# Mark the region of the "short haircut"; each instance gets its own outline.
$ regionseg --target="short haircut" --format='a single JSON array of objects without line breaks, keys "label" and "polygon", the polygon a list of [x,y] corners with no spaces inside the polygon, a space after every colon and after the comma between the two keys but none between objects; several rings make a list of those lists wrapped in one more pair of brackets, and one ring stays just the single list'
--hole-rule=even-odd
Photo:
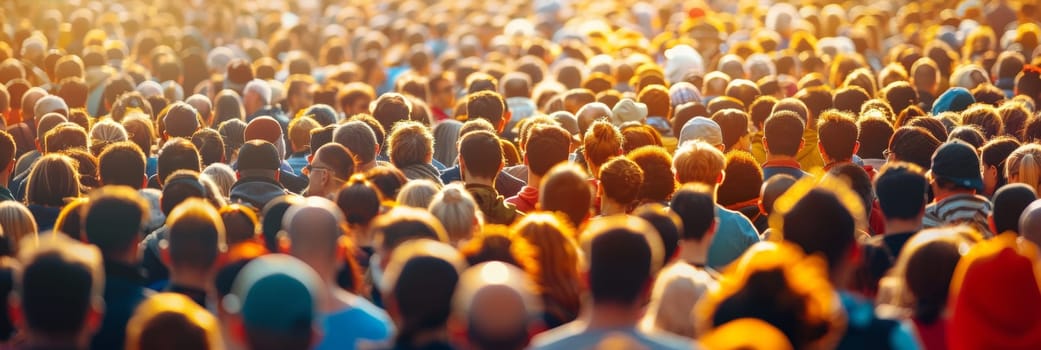
[{"label": "short haircut", "polygon": [[782,155],[792,157],[796,156],[803,141],[802,137],[805,127],[804,120],[800,119],[798,115],[792,112],[784,111],[776,111],[767,119],[764,125],[764,144],[768,153],[778,155]]},{"label": "short haircut", "polygon": [[379,166],[368,170],[365,174],[366,179],[377,187],[384,199],[391,199],[396,198],[401,188],[408,180],[400,170],[394,167]]},{"label": "short haircut", "polygon": [[844,161],[852,159],[853,154],[856,143],[859,136],[859,131],[854,117],[848,113],[835,110],[828,110],[820,115],[818,122],[818,132],[820,144],[823,148],[825,153],[834,161]]},{"label": "short haircut", "polygon": [[909,126],[905,126],[896,130],[890,140],[889,145],[889,151],[899,160],[913,163],[923,169],[931,169],[932,156],[935,151],[942,143],[924,128]]},{"label": "short haircut", "polygon": [[961,113],[962,121],[962,125],[974,125],[979,126],[987,140],[1003,133],[1004,127],[1001,117],[997,109],[989,105],[983,104],[975,104]]},{"label": "short haircut", "polygon": [[175,348],[180,349],[216,350],[223,348],[219,324],[216,317],[202,306],[197,304],[185,295],[171,292],[165,292],[150,297],[141,303],[127,323],[126,350],[165,349]]},{"label": "short haircut", "polygon": [[332,142],[335,131],[340,125],[332,124],[321,128],[312,129],[310,132],[309,141],[309,148],[311,155],[319,148],[324,145]]},{"label": "short haircut", "polygon": [[505,116],[506,106],[503,96],[493,91],[479,91],[468,95],[466,105],[467,117],[471,119],[486,119],[494,126],[499,126]]},{"label": "short haircut", "polygon": [[504,160],[502,147],[497,136],[484,130],[465,134],[459,141],[459,158],[465,165],[467,172],[477,177],[488,178],[495,178],[500,170]]},{"label": "short haircut", "polygon": [[337,143],[331,143],[323,146],[315,152],[314,161],[319,160],[328,165],[333,176],[340,180],[347,180],[354,174],[356,166],[355,159],[349,149]]},{"label": "short haircut", "polygon": [[656,146],[645,146],[636,149],[629,153],[626,157],[633,161],[640,167],[644,174],[643,181],[639,193],[638,198],[643,201],[664,202],[671,196],[676,187],[676,178],[672,166],[673,161],[672,157],[664,148]]},{"label": "short haircut", "polygon": [[223,221],[215,208],[205,200],[200,198],[192,198],[186,200],[173,209],[167,219],[168,234],[167,238],[171,263],[173,270],[181,267],[200,270],[209,270],[214,266],[223,247],[225,239],[225,229]]},{"label": "short haircut", "polygon": [[372,129],[366,123],[359,121],[351,121],[337,127],[333,134],[333,141],[348,148],[354,155],[360,164],[367,164],[375,160],[378,145],[376,137]]},{"label": "short haircut", "polygon": [[136,144],[146,157],[151,156],[152,148],[155,138],[155,131],[152,122],[142,115],[129,116],[123,120],[122,125],[126,129],[128,136],[128,140]]},{"label": "short haircut", "polygon": [[199,179],[199,173],[189,170],[177,170],[167,178],[168,181],[162,189],[162,194],[160,198],[160,209],[164,215],[170,215],[175,208],[189,198],[207,198],[207,193],[206,189]]},{"label": "short haircut", "polygon": [[808,254],[821,254],[826,260],[833,274],[841,262],[852,250],[855,243],[856,220],[849,210],[834,193],[824,189],[817,188],[811,190],[796,201],[790,209],[783,214],[783,239],[799,246]]},{"label": "short haircut", "polygon": [[894,132],[892,124],[884,118],[876,117],[864,117],[857,122],[858,130],[858,140],[860,143],[858,154],[861,158],[870,159],[881,159],[885,158],[884,154],[888,147],[889,140],[892,136]]},{"label": "short haircut", "polygon": [[200,172],[202,167],[199,152],[191,142],[185,139],[179,138],[174,138],[165,143],[159,152],[157,162],[157,179],[160,184],[165,183],[165,179],[176,170],[191,170],[196,172]]},{"label": "short haircut", "polygon": [[141,238],[142,230],[148,219],[149,212],[148,205],[137,191],[125,186],[106,186],[93,191],[90,195],[89,200],[82,210],[82,225],[87,241],[97,246],[105,257],[114,257],[125,252],[129,249],[137,249],[137,245]]},{"label": "short haircut", "polygon": [[652,225],[638,218],[627,216],[617,216],[599,219],[590,223],[581,239],[581,246],[589,262],[587,275],[591,297],[594,304],[610,304],[631,305],[639,303],[641,293],[646,290],[656,270],[661,266],[664,258],[662,244]]},{"label": "short haircut", "polygon": [[399,122],[409,120],[412,108],[411,104],[405,96],[395,93],[387,93],[382,95],[376,100],[375,105],[372,109],[372,117],[376,119],[384,130],[392,130],[395,124]]},{"label": "short haircut", "polygon": [[641,88],[637,96],[637,102],[646,104],[648,108],[648,116],[655,116],[662,117],[666,119],[671,119],[672,115],[672,107],[668,89],[664,85],[652,84]]},{"label": "short haircut", "polygon": [[572,227],[579,227],[589,215],[593,200],[593,193],[587,180],[587,176],[580,168],[573,164],[563,163],[553,167],[545,175],[539,188],[539,209],[547,211],[561,212],[569,219]]},{"label": "short haircut", "polygon": [[370,130],[373,132],[378,146],[385,147],[384,143],[387,133],[390,129],[386,128],[377,120],[373,116],[366,114],[359,114],[353,116],[348,119],[348,122],[353,121],[360,121],[364,123],[369,126]]},{"label": "short haircut", "polygon": [[589,162],[591,167],[597,167],[601,165],[611,158],[620,155],[622,148],[623,139],[618,129],[608,122],[603,120],[599,120],[592,123],[583,137],[584,153]]},{"label": "short haircut", "polygon": [[294,150],[300,150],[310,146],[310,142],[311,130],[321,127],[316,120],[308,117],[299,117],[294,119],[289,123],[288,130],[288,135],[291,145]]},{"label": "short haircut", "polygon": [[773,108],[778,101],[774,96],[764,95],[756,98],[748,107],[748,112],[750,120],[757,128],[762,129],[763,125],[771,114]]},{"label": "short haircut", "polygon": [[722,134],[724,149],[729,150],[743,137],[748,136],[749,132],[748,124],[749,120],[748,114],[741,110],[735,109],[724,109],[714,113],[711,118],[715,122],[719,125]]},{"label": "short haircut", "polygon": [[993,199],[993,208],[992,217],[995,233],[1002,233],[1010,231],[1018,233],[1023,236],[1020,227],[1020,219],[1022,214],[1030,204],[1037,199],[1037,195],[1033,187],[1029,185],[1020,183],[1004,186],[995,192]]},{"label": "short haircut", "polygon": [[372,232],[378,237],[383,237],[377,242],[384,251],[388,253],[401,244],[410,240],[424,238],[444,242],[448,241],[447,234],[438,220],[424,208],[422,209],[399,206],[376,218],[372,223]]},{"label": "short haircut", "polygon": [[763,180],[763,173],[761,167],[750,153],[744,151],[736,150],[727,153],[725,161],[725,171],[726,175],[723,181],[718,188],[717,199],[720,205],[729,206],[756,199],[759,197],[759,193]]},{"label": "short haircut", "polygon": [[9,133],[3,130],[0,130],[0,171],[6,170],[8,166],[15,162],[16,146],[14,139]]},{"label": "short haircut", "polygon": [[366,180],[364,175],[359,174],[350,178],[346,184],[339,191],[336,198],[336,202],[338,206],[344,214],[348,224],[366,228],[379,214],[382,201],[380,191],[376,186]]},{"label": "short haircut", "polygon": [[420,123],[412,121],[406,121],[397,123],[387,139],[388,149],[388,155],[392,163],[398,168],[402,168],[412,165],[429,163],[433,153],[433,137],[429,129]]},{"label": "short haircut", "polygon": [[214,163],[222,162],[225,158],[225,145],[223,140],[218,132],[209,128],[201,128],[194,133],[191,137],[191,141],[198,150],[203,166],[207,166]]},{"label": "short haircut", "polygon": [[906,108],[919,102],[918,93],[907,81],[898,81],[890,84],[883,88],[880,94],[889,104],[894,112],[898,113]]},{"label": "short haircut", "polygon": [[70,108],[82,108],[86,106],[86,104],[89,92],[89,88],[81,77],[69,77],[61,80],[59,85],[61,85],[56,94],[66,102]]},{"label": "short haircut", "polygon": [[960,140],[970,145],[975,149],[978,149],[983,146],[986,140],[983,130],[976,125],[968,124],[970,125],[960,125],[954,128],[949,134],[947,139],[948,141],[955,140]]},{"label": "short haircut", "polygon": [[543,175],[556,165],[567,161],[569,157],[569,151],[572,141],[571,136],[567,131],[560,127],[555,125],[535,125],[527,132],[527,140],[525,144],[525,156],[529,170],[538,175]]},{"label": "short haircut", "polygon": [[862,107],[871,97],[867,91],[860,86],[852,85],[847,85],[836,90],[833,95],[833,107],[838,110],[850,113],[859,113]]},{"label": "short haircut", "polygon": [[48,154],[39,158],[32,166],[25,184],[25,195],[26,203],[58,208],[64,207],[66,198],[80,196],[80,185],[76,161],[70,157],[62,154]]},{"label": "short haircut", "polygon": [[632,205],[638,198],[640,189],[644,180],[644,173],[636,163],[624,157],[617,157],[609,160],[600,168],[600,186],[603,192],[603,196],[620,204],[628,206]]},{"label": "short haircut", "polygon": [[[771,112],[770,117],[782,111],[787,111],[795,113],[798,118],[802,121],[804,125],[811,119],[810,110],[803,101],[795,98],[785,98],[776,102]],[[764,122],[764,128],[766,123]],[[767,119],[768,122],[769,117]]]},{"label": "short haircut", "polygon": [[788,174],[777,174],[764,181],[761,191],[760,207],[764,214],[769,214],[773,212],[776,200],[795,184],[797,180],[792,176]]},{"label": "short haircut", "polygon": [[70,149],[78,148],[86,150],[88,145],[88,137],[85,129],[76,124],[69,122],[64,122],[56,126],[45,134],[44,149],[45,153],[50,153],[59,152]]},{"label": "short haircut", "polygon": [[97,249],[61,235],[39,241],[39,246],[23,249],[19,259],[24,265],[16,274],[14,280],[15,293],[19,296],[20,305],[27,328],[35,334],[49,338],[66,338],[78,335],[86,326],[88,311],[101,300],[104,281],[101,257]]},{"label": "short haircut", "polygon": [[699,140],[683,143],[677,150],[673,159],[673,167],[676,173],[676,177],[680,184],[684,184],[694,182],[701,183],[712,186],[716,185],[725,165],[724,157],[723,153],[714,146]]},{"label": "short haircut", "polygon": [[146,159],[144,154],[136,144],[128,141],[114,143],[108,146],[98,157],[98,161],[100,180],[103,185],[118,185],[127,186],[136,189],[141,189],[144,184],[144,177],[146,169]]},{"label": "short haircut", "polygon": [[632,214],[650,223],[655,229],[661,238],[664,250],[664,255],[667,261],[676,255],[678,247],[683,231],[683,222],[681,217],[663,205],[654,203],[640,206]]},{"label": "short haircut", "polygon": [[673,196],[670,203],[670,210],[681,218],[683,225],[680,238],[683,240],[700,240],[704,237],[715,222],[715,208],[716,204],[714,198],[711,188],[703,184],[688,184],[681,187]]}]

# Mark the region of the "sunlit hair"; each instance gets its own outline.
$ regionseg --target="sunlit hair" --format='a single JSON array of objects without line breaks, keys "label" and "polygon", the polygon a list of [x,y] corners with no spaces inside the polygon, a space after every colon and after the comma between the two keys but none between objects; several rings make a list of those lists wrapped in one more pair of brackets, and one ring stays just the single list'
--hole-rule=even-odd
[{"label": "sunlit hair", "polygon": [[1023,183],[1037,190],[1041,189],[1041,145],[1034,143],[1030,143],[1021,146],[1011,153],[1005,161],[1005,173],[1009,183]]},{"label": "sunlit hair", "polygon": [[219,323],[211,313],[184,295],[175,293],[162,293],[151,296],[139,305],[127,325],[126,350],[198,349],[203,350],[223,349],[223,344]]},{"label": "sunlit hair", "polygon": [[693,338],[697,333],[694,326],[694,318],[692,312],[696,303],[711,289],[716,287],[717,283],[714,278],[705,271],[696,268],[686,263],[678,263],[666,267],[658,276],[653,287],[650,302],[645,315],[641,323],[641,328],[648,332],[662,331],[689,338]]},{"label": "sunlit hair", "polygon": [[574,239],[575,233],[563,217],[547,212],[534,212],[527,215],[510,228],[510,233],[513,238],[512,252],[523,267],[533,278],[543,297],[547,312],[562,322],[568,322],[577,317],[581,304],[581,287],[579,283],[579,265],[581,257]]},{"label": "sunlit hair", "polygon": [[15,253],[22,243],[23,240],[30,240],[35,243],[38,234],[36,222],[31,212],[22,204],[15,201],[5,201],[0,203],[0,228],[3,236],[10,246],[5,248],[11,249],[8,252]]},{"label": "sunlit hair", "polygon": [[388,154],[392,163],[397,167],[402,168],[411,165],[429,163],[433,153],[433,146],[434,140],[433,136],[427,127],[417,122],[408,121],[404,121],[396,124],[387,138],[386,142],[388,146]]},{"label": "sunlit hair", "polygon": [[725,161],[723,153],[717,148],[703,141],[697,140],[685,143],[677,150],[673,159],[673,168],[675,171],[677,180],[681,184],[693,182],[703,183],[714,186],[717,182],[721,173],[724,169]]},{"label": "sunlit hair", "polygon": [[430,205],[434,195],[438,193],[438,185],[432,181],[424,179],[408,181],[400,190],[397,197],[397,204],[405,206],[426,209]]},{"label": "sunlit hair", "polygon": [[621,154],[623,139],[617,128],[605,121],[596,121],[590,126],[583,139],[584,150],[584,154],[589,166],[592,171],[594,178],[598,176],[596,170],[609,159]]},{"label": "sunlit hair", "polygon": [[456,243],[468,240],[474,236],[476,230],[482,222],[481,213],[475,200],[461,184],[456,183],[445,186],[442,190],[433,196],[428,208],[431,213],[442,223],[451,242]]},{"label": "sunlit hair", "polygon": [[65,198],[74,198],[80,196],[80,189],[79,176],[76,169],[75,161],[67,156],[59,154],[48,154],[41,157],[34,165],[30,171],[25,190],[27,203],[59,208],[65,205]]}]

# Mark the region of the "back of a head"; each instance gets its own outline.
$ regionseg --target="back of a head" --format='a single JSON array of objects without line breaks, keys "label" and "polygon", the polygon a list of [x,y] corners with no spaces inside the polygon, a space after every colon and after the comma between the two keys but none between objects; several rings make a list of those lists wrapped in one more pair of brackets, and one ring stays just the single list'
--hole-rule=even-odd
[{"label": "back of a head", "polygon": [[399,168],[403,168],[412,165],[429,163],[432,158],[433,150],[433,137],[428,128],[420,123],[408,121],[396,124],[386,141],[388,150],[387,153],[392,163]]},{"label": "back of a head", "polygon": [[386,213],[377,217],[372,223],[372,232],[377,239],[375,244],[386,252],[391,252],[399,245],[407,241],[420,238],[424,238],[444,242],[448,241],[446,232],[441,224],[434,216],[424,209],[412,208],[399,206],[392,209]]},{"label": "back of a head", "polygon": [[228,312],[241,318],[244,333],[238,334],[240,342],[255,350],[280,349],[302,350],[311,348],[317,320],[319,315],[320,296],[319,291],[323,284],[320,278],[314,270],[304,263],[287,255],[279,254],[270,254],[253,259],[240,272],[234,281],[231,292],[223,299],[223,306]]},{"label": "back of a head", "polygon": [[381,283],[384,296],[395,304],[399,319],[399,328],[396,342],[400,345],[412,345],[418,332],[442,328],[447,322],[451,312],[451,303],[459,277],[466,265],[465,261],[460,253],[447,244],[427,239],[418,239],[400,245],[393,253]]},{"label": "back of a head", "polygon": [[474,177],[486,179],[494,179],[504,164],[503,151],[502,147],[497,136],[489,132],[482,131],[468,133],[462,136],[459,142],[459,158],[467,174]]},{"label": "back of a head", "polygon": [[0,169],[7,169],[9,165],[15,162],[17,148],[13,137],[6,131],[0,129]]},{"label": "back of a head", "polygon": [[349,225],[355,225],[366,228],[379,213],[382,200],[381,201],[379,189],[372,184],[365,180],[363,175],[358,174],[352,177],[340,190],[337,195],[336,200],[337,204],[343,212]]},{"label": "back of a head", "polygon": [[208,128],[203,128],[197,130],[191,137],[191,141],[196,147],[200,155],[201,160],[204,166],[225,161],[225,145],[220,135],[216,130]]},{"label": "back of a head", "polygon": [[939,140],[929,133],[926,129],[918,127],[906,126],[896,130],[890,140],[888,149],[897,160],[909,162],[919,166],[924,169],[931,168],[932,155],[941,144]]},{"label": "back of a head", "polygon": [[396,199],[399,205],[415,208],[426,209],[431,202],[435,194],[437,194],[440,186],[436,183],[430,180],[424,179],[415,179],[407,182],[400,190]]},{"label": "back of a head", "polygon": [[874,182],[876,195],[883,214],[888,220],[912,220],[918,218],[922,214],[927,201],[928,183],[921,168],[911,163],[899,163],[895,162],[885,165],[876,176]]},{"label": "back of a head", "polygon": [[474,199],[464,187],[458,184],[449,184],[433,197],[428,209],[443,225],[451,242],[459,242],[471,239],[474,234],[479,222],[480,211]]},{"label": "back of a head", "polygon": [[568,160],[571,141],[571,137],[569,133],[561,127],[553,125],[538,125],[530,129],[528,133],[527,143],[525,145],[525,155],[526,163],[530,171],[537,175],[544,175],[554,166]]},{"label": "back of a head", "polygon": [[874,117],[862,117],[857,122],[859,131],[858,135],[858,139],[860,146],[857,154],[862,158],[867,159],[881,159],[885,158],[884,154],[888,147],[889,141],[894,132],[892,124],[882,118]]},{"label": "back of a head", "polygon": [[607,161],[600,169],[600,183],[604,198],[609,199],[630,209],[638,198],[639,193],[644,179],[644,173],[640,167],[630,159],[623,157],[616,157]]},{"label": "back of a head", "polygon": [[290,206],[283,217],[283,228],[288,235],[290,242],[290,254],[311,264],[311,260],[332,263],[339,245],[339,239],[345,232],[346,221],[343,214],[333,201],[321,197],[309,197],[303,201]]},{"label": "back of a head", "polygon": [[392,130],[394,126],[397,122],[408,120],[411,113],[412,107],[407,98],[402,95],[395,93],[382,94],[376,101],[372,111],[372,115],[381,125],[386,130]]},{"label": "back of a head", "polygon": [[702,184],[690,184],[682,187],[673,195],[670,204],[670,211],[681,217],[683,229],[679,238],[682,240],[689,240],[698,241],[708,235],[715,224],[715,202],[710,188]]},{"label": "back of a head", "polygon": [[660,238],[649,223],[638,218],[626,216],[612,216],[593,220],[581,235],[581,246],[588,260],[587,276],[593,304],[601,304],[631,306],[639,302],[642,293],[646,292],[653,277],[664,261],[663,248]]},{"label": "back of a head", "polygon": [[194,144],[186,139],[180,138],[176,138],[170,140],[164,144],[158,155],[157,166],[157,179],[161,185],[165,182],[166,178],[174,172],[178,170],[191,170],[197,172],[201,171],[202,166],[200,156]]},{"label": "back of a head", "polygon": [[333,141],[347,147],[357,158],[359,164],[366,164],[371,162],[375,159],[378,147],[376,136],[370,127],[362,121],[350,121],[336,128],[336,130],[333,135]]},{"label": "back of a head", "polygon": [[15,288],[13,292],[17,297],[26,330],[43,337],[54,339],[76,339],[88,325],[88,319],[92,309],[96,312],[100,312],[104,282],[101,256],[96,248],[76,241],[61,235],[55,235],[53,239],[41,240],[38,244],[26,244],[20,253],[21,269],[15,276]]},{"label": "back of a head", "polygon": [[719,186],[717,194],[717,200],[720,205],[728,207],[734,205],[746,206],[744,203],[755,200],[759,198],[759,191],[763,181],[763,173],[761,168],[752,155],[748,152],[736,150],[726,153],[725,168],[724,170],[726,175],[723,181]]},{"label": "back of a head", "polygon": [[724,156],[719,149],[705,142],[698,140],[683,143],[677,150],[673,159],[673,163],[676,174],[676,178],[680,184],[684,184],[694,182],[715,186],[719,181],[725,166]]},{"label": "back of a head", "polygon": [[223,222],[216,209],[204,199],[198,198],[191,198],[186,200],[173,209],[167,218],[168,235],[167,240],[172,270],[181,268],[194,271],[208,271],[213,268],[220,254],[224,250],[225,234],[225,228]]},{"label": "back of a head", "polygon": [[60,207],[64,206],[66,198],[80,196],[79,176],[77,172],[77,162],[70,157],[62,154],[48,154],[39,158],[30,170],[25,186],[25,203],[53,207]]},{"label": "back of a head", "polygon": [[724,149],[729,150],[737,144],[742,137],[746,137],[749,133],[749,119],[748,114],[741,110],[728,108],[718,111],[712,115],[711,119],[717,123],[720,127],[722,134]]},{"label": "back of a head", "polygon": [[799,245],[808,254],[820,254],[827,260],[828,266],[832,269],[837,269],[852,250],[855,243],[856,219],[834,192],[823,189],[817,188],[807,192],[792,205],[788,210],[783,212],[783,240]]},{"label": "back of a head", "polygon": [[996,191],[992,199],[993,205],[992,220],[994,232],[998,234],[1010,231],[1020,233],[1020,216],[1029,205],[1038,198],[1034,188],[1023,184],[1011,184],[1002,187]]},{"label": "back of a head", "polygon": [[623,139],[619,131],[607,121],[597,121],[592,124],[585,134],[583,140],[585,156],[589,161],[591,167],[596,168],[603,164],[609,159],[621,154]]},{"label": "back of a head", "polygon": [[499,349],[508,350],[526,348],[528,341],[529,325],[542,315],[542,304],[535,292],[534,283],[525,272],[517,267],[500,262],[495,261],[475,265],[462,273],[453,298],[453,314],[466,324],[468,342],[479,349]]},{"label": "back of a head", "polygon": [[110,144],[98,157],[98,161],[100,180],[103,185],[117,185],[128,186],[135,189],[143,188],[146,164],[144,155],[137,145],[127,141]]},{"label": "back of a head", "polygon": [[820,145],[822,146],[823,150],[832,161],[845,161],[851,159],[854,153],[859,135],[859,131],[855,121],[855,117],[849,114],[835,110],[828,110],[821,114],[818,119],[818,132]]},{"label": "back of a head", "polygon": [[540,185],[539,201],[538,206],[541,210],[562,212],[566,215],[573,227],[581,225],[589,215],[593,200],[593,194],[584,171],[574,165],[565,163],[553,167],[544,176]]},{"label": "back of a head", "polygon": [[1041,145],[1033,143],[1029,143],[1019,147],[1009,155],[1005,162],[1005,174],[1009,183],[1023,183],[1034,188],[1036,192],[1041,186]]},{"label": "back of a head", "polygon": [[349,149],[337,143],[331,143],[322,146],[314,152],[314,160],[317,160],[329,168],[332,176],[342,181],[349,179],[354,173],[357,165],[354,156]]},{"label": "back of a head", "polygon": [[200,126],[199,123],[200,117],[198,112],[195,108],[188,104],[183,102],[175,102],[166,109],[166,114],[163,120],[166,127],[165,132],[170,137],[175,137],[190,138]]},{"label": "back of a head", "polygon": [[127,341],[126,345],[128,350],[143,350],[148,349],[165,350],[186,349],[215,350],[223,347],[219,324],[216,318],[209,312],[184,295],[173,293],[161,293],[147,299],[139,305],[127,324]]},{"label": "back of a head", "polygon": [[803,119],[793,112],[783,111],[776,111],[764,122],[764,143],[768,152],[771,154],[794,157],[797,153],[802,145],[802,135],[805,128],[805,124]]},{"label": "back of a head", "polygon": [[971,106],[967,109],[961,112],[962,121],[962,125],[973,125],[978,126],[988,140],[1004,132],[1004,125],[1000,115],[995,107],[985,104],[980,103]]},{"label": "back of a head", "polygon": [[503,96],[493,91],[480,91],[472,94],[467,97],[466,107],[467,113],[467,117],[471,119],[486,119],[494,126],[498,128],[501,125],[506,112],[506,105]]},{"label": "back of a head", "polygon": [[105,256],[115,256],[124,252],[129,249],[136,249],[143,226],[149,214],[148,206],[138,192],[129,187],[121,186],[105,186],[91,193],[89,201],[83,209],[83,228],[86,240],[98,247]]}]

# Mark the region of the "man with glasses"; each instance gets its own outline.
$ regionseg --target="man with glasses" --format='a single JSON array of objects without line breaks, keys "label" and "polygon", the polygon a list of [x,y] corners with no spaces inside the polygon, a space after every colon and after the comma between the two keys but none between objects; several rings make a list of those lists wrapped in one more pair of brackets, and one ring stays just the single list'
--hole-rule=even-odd
[{"label": "man with glasses", "polygon": [[319,196],[334,199],[338,191],[354,172],[355,166],[354,157],[346,147],[337,143],[328,143],[317,150],[311,163],[304,168],[304,172],[309,180],[309,188],[305,191],[306,196]]}]

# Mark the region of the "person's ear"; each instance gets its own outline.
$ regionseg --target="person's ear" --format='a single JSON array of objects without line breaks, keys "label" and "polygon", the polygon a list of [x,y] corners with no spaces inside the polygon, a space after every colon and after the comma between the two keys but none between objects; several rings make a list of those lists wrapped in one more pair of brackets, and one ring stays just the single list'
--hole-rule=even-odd
[{"label": "person's ear", "polygon": [[235,172],[236,178],[237,179],[241,179],[242,177],[241,173],[238,171]]},{"label": "person's ear", "polygon": [[230,335],[234,342],[240,345],[243,345],[247,344],[247,333],[241,315],[235,314],[228,317],[228,326]]},{"label": "person's ear", "polygon": [[768,145],[768,142],[766,137],[764,136],[762,139],[763,146],[765,151],[769,152],[770,148]]},{"label": "person's ear", "polygon": [[281,172],[280,170],[276,170],[274,176],[274,180],[276,181],[280,181]]},{"label": "person's ear", "polygon": [[800,139],[798,150],[800,151],[804,148],[805,144],[805,140]]},{"label": "person's ear", "polygon": [[989,214],[987,218],[988,227],[992,233],[993,232],[996,236],[997,235],[1002,233],[997,230],[994,220],[994,218],[993,214]]},{"label": "person's ear", "polygon": [[512,112],[508,111],[504,111],[503,116],[503,117],[500,121],[497,129],[499,134],[502,134],[507,124],[512,118]]},{"label": "person's ear", "polygon": [[[828,156],[822,143],[818,143],[817,146],[818,150],[822,156],[830,158],[830,156]],[[801,145],[800,148],[801,150]]]},{"label": "person's ear", "polygon": [[722,184],[725,179],[726,174],[724,170],[723,172],[722,169],[717,177],[716,184]]},{"label": "person's ear", "polygon": [[147,188],[148,186],[148,178],[147,174],[142,174],[142,179],[141,188]]},{"label": "person's ear", "polygon": [[85,325],[87,329],[91,330],[90,334],[93,334],[102,327],[105,305],[104,300],[99,297],[92,297],[91,307],[89,309],[86,316]]}]

